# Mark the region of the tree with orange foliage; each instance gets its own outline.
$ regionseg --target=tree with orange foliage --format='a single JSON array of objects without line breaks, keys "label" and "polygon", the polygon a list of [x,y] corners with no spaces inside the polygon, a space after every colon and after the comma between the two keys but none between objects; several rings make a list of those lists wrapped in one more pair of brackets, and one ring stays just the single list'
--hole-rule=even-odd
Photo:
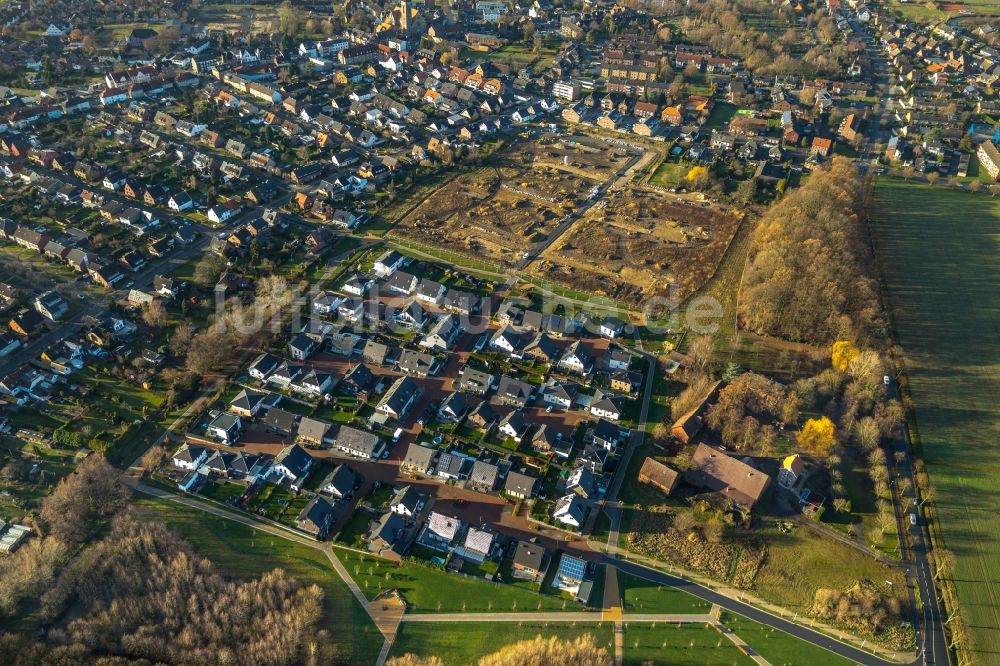
[{"label": "tree with orange foliage", "polygon": [[860,355],[860,351],[851,341],[839,340],[833,343],[831,355],[831,359],[833,367],[841,371],[846,371],[851,362]]}]

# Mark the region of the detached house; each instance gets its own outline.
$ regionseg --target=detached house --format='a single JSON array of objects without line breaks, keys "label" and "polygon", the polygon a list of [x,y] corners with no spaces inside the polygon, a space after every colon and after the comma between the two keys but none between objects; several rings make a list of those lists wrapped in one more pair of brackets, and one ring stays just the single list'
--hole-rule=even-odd
[{"label": "detached house", "polygon": [[271,469],[271,474],[279,476],[279,480],[287,480],[293,490],[298,491],[311,470],[313,463],[312,457],[300,445],[294,444],[284,448],[276,457]]}]

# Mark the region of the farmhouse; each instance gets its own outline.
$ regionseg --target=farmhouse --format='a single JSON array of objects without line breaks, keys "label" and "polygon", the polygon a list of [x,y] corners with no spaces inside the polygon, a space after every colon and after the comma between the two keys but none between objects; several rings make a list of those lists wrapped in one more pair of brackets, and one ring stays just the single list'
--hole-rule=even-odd
[{"label": "farmhouse", "polygon": [[725,495],[737,503],[750,508],[758,501],[770,484],[770,477],[749,465],[705,444],[699,444],[692,457],[691,466],[685,476],[692,485]]}]

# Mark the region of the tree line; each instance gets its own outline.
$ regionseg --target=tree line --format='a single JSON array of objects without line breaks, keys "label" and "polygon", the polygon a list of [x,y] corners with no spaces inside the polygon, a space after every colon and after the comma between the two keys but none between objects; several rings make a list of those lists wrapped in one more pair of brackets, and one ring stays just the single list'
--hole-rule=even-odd
[{"label": "tree line", "polygon": [[746,331],[817,344],[829,344],[836,340],[865,343],[885,335],[885,323],[877,304],[875,283],[868,273],[859,210],[863,187],[856,168],[846,160],[836,159],[830,168],[814,172],[802,186],[774,205],[760,221],[755,231],[740,296],[739,323]]},{"label": "tree line", "polygon": [[7,622],[33,614],[40,621],[41,631],[31,639],[13,630],[0,634],[0,653],[13,664],[53,664],[244,664],[333,663],[336,659],[316,628],[323,613],[323,592],[318,586],[303,586],[279,569],[248,580],[229,580],[217,573],[212,563],[196,554],[190,545],[161,524],[145,522],[124,509],[131,493],[122,482],[122,473],[97,454],[90,455],[43,500],[40,513],[32,524],[39,534],[7,558],[0,559],[0,621]]}]

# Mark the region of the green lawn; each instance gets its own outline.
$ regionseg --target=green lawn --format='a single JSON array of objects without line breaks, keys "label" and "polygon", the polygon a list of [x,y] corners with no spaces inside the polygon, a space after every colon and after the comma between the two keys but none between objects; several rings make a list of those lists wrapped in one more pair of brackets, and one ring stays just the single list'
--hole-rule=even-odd
[{"label": "green lawn", "polygon": [[938,512],[945,545],[957,555],[954,579],[976,644],[983,650],[975,655],[980,663],[1000,664],[1000,654],[987,648],[1000,644],[1000,529],[990,497],[995,497],[1000,475],[1000,341],[1000,327],[1000,265],[997,260],[1000,231],[1000,201],[981,195],[882,178],[875,189],[874,234],[896,338],[904,351],[909,390],[914,403],[913,427],[937,497],[931,506]]},{"label": "green lawn", "polygon": [[728,639],[707,625],[695,624],[671,624],[659,623],[651,624],[627,623],[623,638],[624,665],[667,664],[674,666],[702,666],[706,664],[723,665],[753,665],[753,660],[744,654]]},{"label": "green lawn", "polygon": [[705,125],[706,130],[719,129],[724,127],[736,114],[738,110],[737,106],[733,104],[725,102],[717,102],[713,108]]},{"label": "green lawn", "polygon": [[681,183],[685,178],[690,168],[689,164],[664,161],[656,169],[650,179],[650,183],[664,187],[675,187]]},{"label": "green lawn", "polygon": [[388,589],[397,589],[408,603],[408,612],[423,613],[446,612],[504,612],[517,611],[530,612],[551,610],[582,611],[582,607],[571,601],[566,601],[556,595],[535,593],[510,585],[479,580],[416,563],[408,563],[398,567],[393,562],[370,556],[344,551],[341,558],[349,572],[369,599]]},{"label": "green lawn", "polygon": [[383,643],[382,637],[361,606],[333,570],[325,556],[313,548],[264,533],[239,523],[192,509],[167,500],[142,497],[136,501],[136,507],[142,516],[162,522],[190,542],[197,552],[213,562],[217,570],[224,575],[242,578],[257,576],[279,567],[302,583],[320,585],[325,591],[325,612],[321,622],[340,657],[346,663],[369,666],[374,663]]},{"label": "green lawn", "polygon": [[772,664],[787,664],[793,666],[819,664],[830,666],[849,666],[853,662],[817,646],[798,639],[782,631],[760,624],[742,616],[723,611],[722,622],[759,654]]},{"label": "green lawn", "polygon": [[467,666],[482,657],[518,640],[529,640],[539,635],[546,638],[554,636],[564,639],[571,639],[588,633],[594,636],[597,643],[607,648],[610,655],[614,652],[612,623],[596,623],[481,622],[465,622],[445,625],[434,623],[402,623],[399,627],[396,640],[390,653],[390,657],[411,653],[421,656],[439,656],[446,666]]},{"label": "green lawn", "polygon": [[676,588],[662,586],[647,580],[618,572],[619,589],[623,600],[624,609],[626,613],[691,614],[709,613],[711,604]]}]

